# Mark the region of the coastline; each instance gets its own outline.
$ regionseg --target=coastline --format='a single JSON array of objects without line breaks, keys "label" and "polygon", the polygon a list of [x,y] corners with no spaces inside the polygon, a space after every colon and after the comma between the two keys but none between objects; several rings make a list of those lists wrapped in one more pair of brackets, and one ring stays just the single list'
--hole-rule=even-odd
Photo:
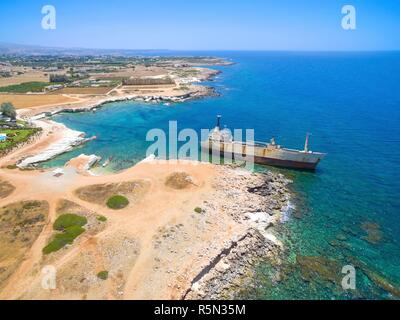
[{"label": "coastline", "polygon": [[[288,180],[282,176],[271,172],[264,174],[253,173],[238,168],[186,161],[175,163],[150,159],[120,173],[104,176],[82,175],[71,169],[66,169],[63,176],[58,177],[37,170],[20,172],[2,171],[1,180],[11,181],[16,189],[10,196],[0,200],[6,210],[10,203],[38,199],[48,202],[49,212],[42,230],[21,261],[14,265],[6,282],[0,282],[1,299],[203,299],[221,297],[234,297],[242,276],[252,270],[252,261],[259,259],[272,259],[277,262],[276,255],[282,250],[280,242],[275,238],[273,225],[279,222],[290,195],[287,186]],[[84,214],[89,222],[84,233],[74,243],[48,256],[42,255],[42,249],[52,236],[52,222],[66,210],[72,213]],[[116,212],[107,208],[100,202],[80,198],[76,190],[104,185],[114,188],[129,182],[144,188],[128,208]],[[53,265],[57,270],[57,289],[49,291],[41,287],[41,269],[47,265]],[[186,174],[190,182],[183,188],[165,183],[180,174]],[[101,270],[108,270],[111,278],[105,282],[94,276]],[[254,213],[268,220],[268,227],[251,217]],[[108,218],[104,224],[95,219],[100,214]],[[180,205],[170,207],[171,200]],[[202,208],[200,213],[193,211],[197,207]]]},{"label": "coastline", "polygon": [[217,188],[235,185],[233,189],[222,196],[229,199],[232,192],[239,196],[239,200],[235,200],[235,203],[227,206],[236,222],[245,226],[243,231],[225,242],[217,256],[213,257],[209,262],[196,276],[191,282],[191,286],[181,298],[188,299],[220,300],[218,299],[231,300],[236,298],[242,287],[253,275],[256,262],[268,260],[275,265],[280,264],[280,255],[284,249],[283,245],[276,236],[274,226],[281,223],[282,217],[291,197],[288,185],[293,182],[281,175],[269,172],[263,173],[248,173],[229,168],[222,167],[221,174],[228,180],[223,182],[218,181]]},{"label": "coastline", "polygon": [[[85,133],[73,130],[48,118],[61,113],[69,113],[92,112],[107,105],[114,102],[133,101],[149,103],[163,103],[167,106],[171,103],[179,103],[187,100],[198,99],[209,96],[219,95],[212,86],[194,85],[191,83],[209,80],[221,72],[212,69],[198,68],[203,71],[201,78],[188,80],[188,91],[184,93],[174,92],[169,92],[169,95],[159,95],[155,94],[151,95],[143,94],[126,94],[117,87],[113,89],[105,96],[97,96],[84,99],[80,98],[78,103],[39,107],[37,108],[21,109],[17,111],[19,119],[27,121],[43,130],[42,137],[52,135],[54,131],[58,132],[58,141],[53,141],[49,142],[46,148],[27,156],[25,155],[12,163],[22,169],[33,168],[38,164],[52,159],[63,153],[70,151],[75,147],[96,138],[94,137],[84,139]],[[11,164],[0,159],[0,165]],[[30,151],[35,143],[34,141],[30,146]],[[117,95],[110,95],[113,91]],[[53,129],[47,129],[50,125]],[[21,152],[12,152],[15,154]]]},{"label": "coastline", "polygon": [[[262,174],[245,171],[239,168],[181,161],[176,164],[154,159],[147,159],[124,171],[107,175],[94,176],[90,174],[90,165],[96,162],[96,155],[83,155],[73,159],[65,166],[63,176],[52,176],[49,170],[11,170],[3,168],[6,164],[17,163],[19,168],[34,168],[37,163],[49,160],[87,141],[83,132],[74,131],[61,124],[45,118],[63,112],[89,112],[113,102],[131,100],[162,102],[177,102],[201,97],[213,92],[206,88],[200,95],[196,92],[188,95],[168,97],[155,95],[146,97],[133,95],[98,97],[73,106],[65,105],[42,109],[20,110],[19,114],[42,128],[42,135],[31,144],[15,151],[0,160],[1,180],[12,182],[16,191],[0,200],[1,205],[36,199],[48,201],[49,207],[48,218],[41,232],[11,274],[0,295],[3,299],[63,299],[67,298],[84,299],[204,299],[233,298],[244,276],[250,274],[255,261],[262,259],[273,259],[277,264],[277,256],[282,249],[282,245],[274,234],[273,226],[281,221],[284,209],[288,206],[290,195],[287,185],[291,182],[281,175],[269,172]],[[121,210],[128,216],[115,215],[103,206],[90,204],[76,197],[76,189],[102,183],[114,184],[133,179],[151,181],[150,188],[163,199],[173,196],[180,206],[176,208],[170,208],[170,200],[157,199],[152,209],[152,198],[148,194],[130,209],[143,211],[138,218],[140,229],[128,219],[132,212]],[[58,209],[63,201],[68,201],[91,217],[101,213],[107,216],[109,226],[101,231],[96,223],[88,228],[88,234],[82,237],[72,246],[68,246],[50,257],[42,256],[41,249],[51,237],[52,223],[60,213]],[[98,268],[85,261],[91,257],[92,241],[110,272],[112,281],[118,289],[107,289],[93,276]],[[36,267],[52,263],[61,271],[60,283],[61,288],[51,293],[40,288],[40,270]],[[183,172],[193,180],[193,185],[181,190],[171,190],[160,183],[160,178]],[[85,280],[83,286],[63,276],[80,271],[75,280],[82,276]],[[147,224],[144,212],[153,217],[151,229]],[[201,213],[194,213],[192,209],[197,205],[201,205]],[[132,254],[121,255],[120,250],[134,250]],[[166,213],[166,217],[153,216],[160,210]],[[115,259],[124,267],[114,269]],[[71,263],[79,266],[78,271],[71,269]],[[92,284],[96,289],[90,290]]]}]

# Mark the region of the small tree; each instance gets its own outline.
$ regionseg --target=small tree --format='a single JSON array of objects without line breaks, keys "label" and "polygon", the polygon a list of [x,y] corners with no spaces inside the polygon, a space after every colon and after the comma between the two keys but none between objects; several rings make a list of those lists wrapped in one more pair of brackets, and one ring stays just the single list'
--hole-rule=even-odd
[{"label": "small tree", "polygon": [[0,113],[1,111],[3,115],[9,117],[13,120],[15,120],[17,115],[15,108],[12,103],[8,102],[4,102],[6,103],[2,103],[0,107]]}]

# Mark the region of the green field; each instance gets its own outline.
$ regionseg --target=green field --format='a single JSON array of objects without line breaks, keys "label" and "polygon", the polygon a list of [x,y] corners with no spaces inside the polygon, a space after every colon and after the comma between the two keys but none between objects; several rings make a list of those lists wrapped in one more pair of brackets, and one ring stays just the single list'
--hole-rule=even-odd
[{"label": "green field", "polygon": [[19,144],[27,141],[29,138],[40,130],[39,128],[22,128],[20,129],[0,129],[0,133],[4,133],[7,134],[7,140],[5,141],[0,141],[0,154],[3,154],[7,152],[12,149]]},{"label": "green field", "polygon": [[0,88],[0,92],[11,93],[18,93],[39,92],[43,92],[45,87],[46,87],[53,84],[52,83],[42,82],[28,82],[16,85],[12,85],[1,87]]}]

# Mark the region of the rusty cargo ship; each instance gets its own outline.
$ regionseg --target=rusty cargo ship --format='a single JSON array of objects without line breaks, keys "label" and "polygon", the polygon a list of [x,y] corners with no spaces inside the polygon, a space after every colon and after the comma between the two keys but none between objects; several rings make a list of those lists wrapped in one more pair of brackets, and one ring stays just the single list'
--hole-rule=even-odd
[{"label": "rusty cargo ship", "polygon": [[256,142],[258,141],[250,142],[234,141],[231,133],[229,129],[220,129],[220,116],[217,117],[217,125],[210,133],[207,140],[201,142],[201,147],[203,151],[211,153],[216,152],[223,156],[230,155],[242,157],[251,156],[256,164],[268,165],[280,167],[304,170],[315,170],[320,161],[327,155],[324,153],[310,151],[308,146],[309,142],[309,134],[307,134],[304,149],[300,150],[284,148],[277,144],[276,143],[274,138],[271,139],[270,143]]}]

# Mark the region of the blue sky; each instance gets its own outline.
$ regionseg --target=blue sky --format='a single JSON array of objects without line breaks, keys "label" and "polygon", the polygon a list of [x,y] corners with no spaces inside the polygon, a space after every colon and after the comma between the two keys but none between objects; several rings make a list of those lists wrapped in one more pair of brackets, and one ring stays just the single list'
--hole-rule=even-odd
[{"label": "blue sky", "polygon": [[[97,48],[136,49],[216,50],[400,50],[400,1],[396,0],[232,0],[185,0],[107,0],[48,0],[44,1],[30,0],[0,0],[0,42],[49,46]],[[346,4],[354,5],[357,11],[357,30],[343,30],[341,26],[341,7]],[[41,7],[48,4],[54,5],[57,11],[57,30],[42,30],[41,25]]]}]

